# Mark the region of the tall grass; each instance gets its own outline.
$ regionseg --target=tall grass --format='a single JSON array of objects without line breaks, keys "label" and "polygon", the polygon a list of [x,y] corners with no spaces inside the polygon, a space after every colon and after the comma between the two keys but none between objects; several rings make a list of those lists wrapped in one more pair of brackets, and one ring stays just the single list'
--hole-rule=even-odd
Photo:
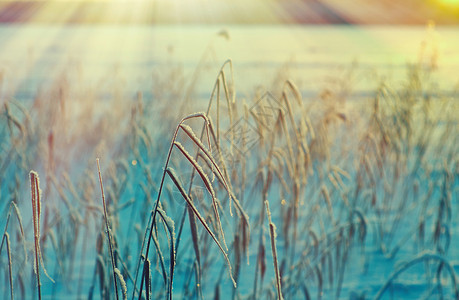
[{"label": "tall grass", "polygon": [[[313,97],[304,97],[302,87],[280,74],[269,94],[257,88],[243,100],[237,91],[232,61],[228,60],[218,69],[205,112],[166,116],[167,107],[157,108],[149,97],[138,92],[132,101],[122,101],[113,94],[114,119],[105,120],[96,113],[92,102],[83,99],[84,129],[66,126],[79,117],[73,115],[72,104],[65,96],[72,87],[62,83],[59,106],[52,106],[39,95],[30,109],[12,100],[2,105],[0,121],[0,205],[4,229],[0,249],[0,272],[5,279],[4,298],[31,298],[33,294],[57,299],[65,292],[83,298],[157,299],[161,298],[224,299],[340,299],[373,297],[379,299],[392,293],[396,298],[400,284],[414,280],[419,290],[407,285],[408,297],[458,297],[454,242],[457,237],[457,216],[458,156],[457,97],[443,93],[435,87],[433,62],[420,60],[407,67],[407,78],[402,82],[377,81],[373,95],[362,106],[352,99],[352,69]],[[193,83],[183,92],[177,84],[177,73],[171,71],[171,84],[158,98],[193,94]],[[44,264],[52,268],[56,283],[40,279],[40,271],[47,275]],[[32,214],[27,203],[25,180],[30,175]],[[106,162],[102,171],[97,158],[97,173],[93,163],[95,157],[103,157]],[[381,264],[387,265],[389,271],[373,279]],[[39,170],[47,179],[39,183],[38,174],[30,169]],[[82,142],[72,150],[66,140]],[[161,126],[153,125],[152,116],[161,118]],[[91,131],[98,132],[93,139],[84,135]],[[33,263],[26,257],[31,251],[34,255]],[[249,134],[249,139],[241,138],[241,134]],[[68,163],[73,154],[78,158]],[[45,186],[43,195],[39,184]]]}]

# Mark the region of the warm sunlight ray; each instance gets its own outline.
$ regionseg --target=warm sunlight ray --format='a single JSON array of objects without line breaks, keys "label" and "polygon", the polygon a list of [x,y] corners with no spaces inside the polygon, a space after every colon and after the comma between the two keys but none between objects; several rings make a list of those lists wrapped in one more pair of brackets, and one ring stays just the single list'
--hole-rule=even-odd
[{"label": "warm sunlight ray", "polygon": [[437,0],[439,5],[444,8],[447,9],[451,9],[458,10],[459,8],[459,0]]},{"label": "warm sunlight ray", "polygon": [[459,0],[440,0],[440,2],[450,5],[452,5],[459,6]]}]

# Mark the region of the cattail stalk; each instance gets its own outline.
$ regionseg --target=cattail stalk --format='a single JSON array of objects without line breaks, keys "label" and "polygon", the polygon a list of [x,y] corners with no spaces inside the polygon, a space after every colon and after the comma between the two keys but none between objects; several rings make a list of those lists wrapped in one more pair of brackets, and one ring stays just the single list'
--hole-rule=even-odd
[{"label": "cattail stalk", "polygon": [[40,196],[41,192],[39,188],[39,180],[38,175],[35,171],[31,171],[30,174],[31,192],[31,196],[33,216],[34,239],[35,259],[35,265],[34,269],[37,279],[37,291],[39,300],[41,300],[41,285],[39,267],[39,262],[40,242],[39,244],[40,236],[39,229],[41,208],[40,201]]}]

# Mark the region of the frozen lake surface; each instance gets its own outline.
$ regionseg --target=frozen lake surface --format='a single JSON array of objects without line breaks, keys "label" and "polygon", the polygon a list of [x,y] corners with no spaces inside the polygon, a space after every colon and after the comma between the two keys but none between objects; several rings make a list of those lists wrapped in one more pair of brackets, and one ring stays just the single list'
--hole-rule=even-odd
[{"label": "frozen lake surface", "polygon": [[111,90],[109,78],[118,77],[132,96],[138,91],[151,93],[152,74],[176,66],[182,68],[185,79],[199,74],[200,82],[199,91],[204,97],[215,79],[217,70],[226,59],[232,59],[238,91],[246,91],[256,86],[269,86],[281,67],[287,68],[302,90],[313,94],[322,88],[330,77],[339,75],[350,69],[355,70],[358,75],[355,88],[357,92],[373,91],[375,78],[381,77],[398,79],[404,77],[406,65],[418,61],[425,44],[425,57],[435,51],[438,58],[440,84],[443,89],[449,90],[458,84],[457,71],[459,67],[459,43],[457,27],[441,27],[430,33],[425,27],[381,26],[231,26],[95,26],[73,25],[58,26],[22,25],[1,25],[0,30],[2,45],[0,52],[0,66],[3,77],[2,97],[31,98],[38,89],[45,89],[65,74],[76,83]]}]

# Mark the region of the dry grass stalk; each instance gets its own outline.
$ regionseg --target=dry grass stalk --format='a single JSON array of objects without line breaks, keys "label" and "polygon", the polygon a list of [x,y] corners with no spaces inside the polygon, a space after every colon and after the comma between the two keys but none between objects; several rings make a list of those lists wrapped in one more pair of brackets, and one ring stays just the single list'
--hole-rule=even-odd
[{"label": "dry grass stalk", "polygon": [[123,294],[123,300],[127,300],[127,288],[126,283],[123,276],[118,268],[115,268],[115,272],[118,278],[119,279]]},{"label": "dry grass stalk", "polygon": [[[17,220],[19,224],[19,230],[22,241],[23,248],[24,252],[24,260],[27,261],[27,252],[26,247],[25,236],[22,222],[22,218],[19,209],[16,204],[15,201],[12,201],[9,208],[6,220],[5,228],[2,236],[7,232],[11,215],[11,212],[14,210]],[[2,239],[2,241],[0,245],[0,253],[2,251],[5,239]]]},{"label": "dry grass stalk", "polygon": [[269,208],[269,204],[268,200],[265,200],[266,209],[269,222],[270,235],[273,260],[274,267],[276,279],[276,284],[277,290],[278,300],[282,300],[283,298],[281,288],[281,281],[279,269],[278,264],[278,260],[276,242],[277,233],[276,232],[276,227],[272,221],[271,216],[271,212]]},{"label": "dry grass stalk", "polygon": [[205,220],[205,218],[201,216],[199,212],[191,199],[185,191],[179,182],[175,173],[172,169],[168,168],[166,171],[169,176],[179,190],[181,194],[184,199],[188,204],[193,213],[198,219],[212,238],[224,256],[228,266],[229,270],[229,274],[234,286],[236,286],[236,283],[232,275],[231,266],[228,256],[226,252],[209,226]]},{"label": "dry grass stalk", "polygon": [[34,269],[37,279],[37,288],[38,298],[41,299],[41,291],[40,270],[39,266],[41,265],[43,269],[45,275],[54,283],[54,281],[48,274],[44,265],[41,252],[40,243],[40,226],[41,204],[41,190],[39,186],[39,179],[38,174],[34,171],[30,171],[29,176],[30,174],[31,197],[33,217],[34,239],[35,261]]},{"label": "dry grass stalk", "polygon": [[114,284],[116,299],[119,299],[118,290],[117,279],[115,269],[116,268],[114,259],[112,241],[110,228],[108,218],[104,192],[102,178],[99,161],[99,157],[96,160],[98,171],[99,180],[102,198],[104,213],[104,217],[106,229],[110,255],[112,267],[112,272],[114,283]]},{"label": "dry grass stalk", "polygon": [[[150,282],[151,270],[150,262],[148,258],[146,258],[145,260],[143,276],[144,275],[142,282],[143,280],[145,284],[146,299],[151,299],[151,286]],[[140,290],[139,297],[140,300],[142,295],[142,290]]]},{"label": "dry grass stalk", "polygon": [[171,300],[172,300],[172,291],[174,272],[175,265],[176,259],[175,236],[175,227],[174,222],[171,218],[166,215],[165,211],[160,208],[159,208],[158,212],[164,223],[168,231],[169,235],[170,262],[170,266],[168,282],[167,281],[168,289],[167,298]]},{"label": "dry grass stalk", "polygon": [[[9,274],[8,279],[9,277],[10,290],[10,294],[11,300],[15,299],[14,298],[13,280],[12,269],[11,249],[10,248],[10,240],[8,232],[5,232],[3,236],[2,242],[3,244],[3,240],[6,240],[6,244],[8,260],[8,266]],[[1,249],[0,252],[1,254]]]}]

